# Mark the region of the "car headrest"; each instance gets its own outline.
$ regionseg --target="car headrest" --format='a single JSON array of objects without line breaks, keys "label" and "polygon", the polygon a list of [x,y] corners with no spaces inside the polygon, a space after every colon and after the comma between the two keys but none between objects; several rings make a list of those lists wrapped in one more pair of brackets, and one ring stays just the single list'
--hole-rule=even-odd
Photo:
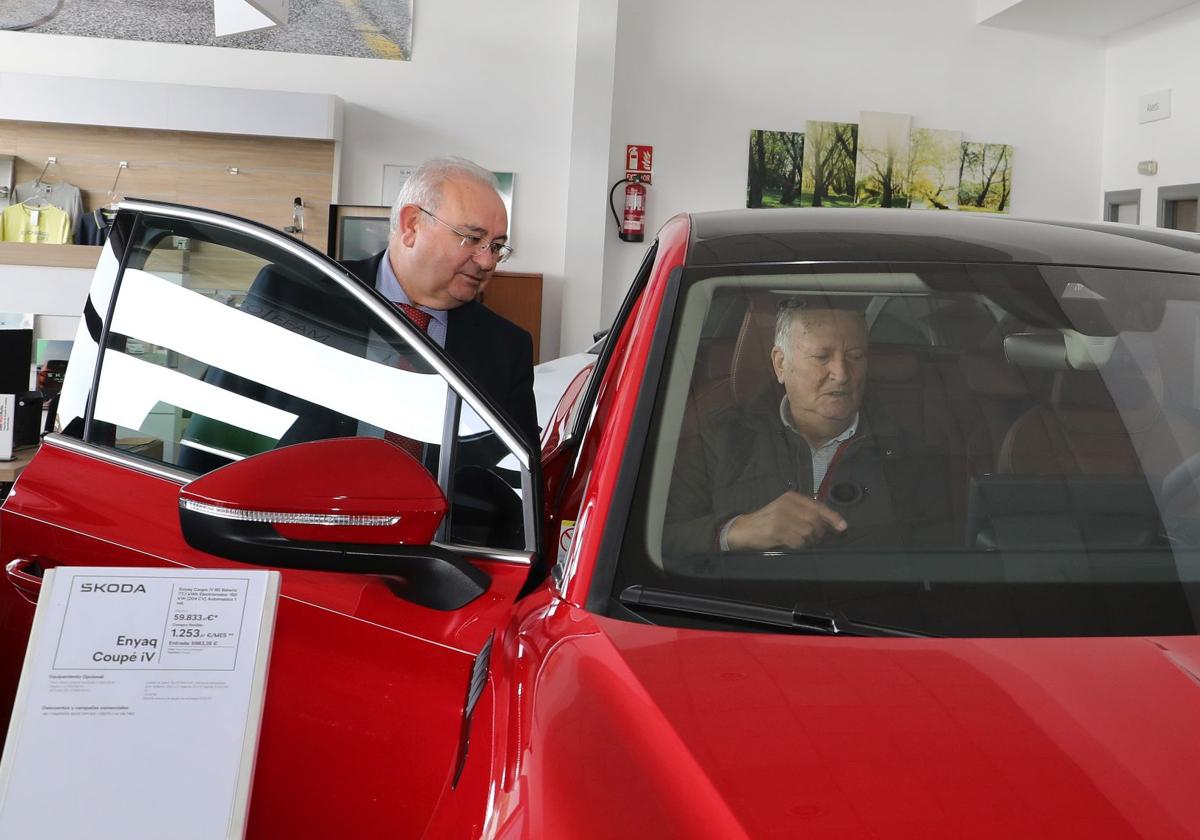
[{"label": "car headrest", "polygon": [[997,324],[994,318],[984,306],[974,301],[957,300],[931,313],[924,319],[932,335],[937,336],[940,344],[956,347],[979,349],[990,347],[998,347],[1000,336],[997,331]]},{"label": "car headrest", "polygon": [[1113,377],[1099,371],[1068,371],[1056,372],[1051,394],[1051,403],[1059,420],[1068,431],[1092,435],[1141,433],[1153,427],[1161,416],[1162,410],[1153,393],[1153,387],[1143,379],[1135,377]]},{"label": "car headrest", "polygon": [[771,359],[778,302],[776,295],[758,294],[750,298],[734,348],[730,373],[730,389],[735,404],[745,404],[758,395],[774,378]]},{"label": "car headrest", "polygon": [[730,339],[724,339],[713,342],[709,349],[705,371],[708,380],[723,379],[729,376],[731,372],[736,342]]},{"label": "car headrest", "polygon": [[870,349],[868,356],[867,377],[868,381],[888,383],[910,383],[918,377],[920,368],[919,359],[914,351],[904,348],[894,348],[876,347]]},{"label": "car headrest", "polygon": [[1097,371],[1061,371],[1055,376],[1050,398],[1053,405],[1064,407],[1094,408],[1111,410],[1113,406],[1113,399],[1102,375]]},{"label": "car headrest", "polygon": [[[780,297],[771,293],[751,296],[733,352],[730,373],[730,387],[734,403],[743,404],[758,396],[770,383],[775,382],[771,361],[776,321]],[[879,383],[901,383],[912,382],[919,376],[920,366],[917,354],[909,348],[871,347],[868,359],[868,379]]]},{"label": "car headrest", "polygon": [[1007,363],[1003,357],[996,353],[974,352],[966,352],[959,358],[959,366],[969,391],[974,394],[998,397],[1021,397],[1028,396],[1030,391],[1027,379],[1015,365]]}]

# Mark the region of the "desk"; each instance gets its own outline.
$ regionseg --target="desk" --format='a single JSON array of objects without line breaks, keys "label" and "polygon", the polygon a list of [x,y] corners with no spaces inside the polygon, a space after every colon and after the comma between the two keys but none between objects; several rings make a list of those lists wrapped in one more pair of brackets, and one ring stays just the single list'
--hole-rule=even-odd
[{"label": "desk", "polygon": [[10,484],[15,481],[22,471],[31,461],[37,450],[36,446],[26,449],[20,450],[15,460],[11,461],[0,461],[0,485]]}]

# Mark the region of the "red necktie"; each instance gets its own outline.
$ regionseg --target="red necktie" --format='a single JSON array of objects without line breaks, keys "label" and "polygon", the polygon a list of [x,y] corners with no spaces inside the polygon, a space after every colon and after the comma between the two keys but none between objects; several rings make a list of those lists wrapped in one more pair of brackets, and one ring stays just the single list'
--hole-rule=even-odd
[{"label": "red necktie", "polygon": [[420,330],[427,333],[429,324],[432,319],[432,315],[414,306],[403,303],[398,303],[397,305],[409,320]]},{"label": "red necktie", "polygon": [[[384,439],[399,446],[417,461],[422,463],[423,455],[423,444],[419,441],[391,431],[385,431]],[[428,326],[432,318],[430,314],[414,306],[403,303],[396,303],[404,315],[422,332],[428,332]],[[403,369],[411,369],[406,359],[400,358],[397,363],[397,367]]]}]

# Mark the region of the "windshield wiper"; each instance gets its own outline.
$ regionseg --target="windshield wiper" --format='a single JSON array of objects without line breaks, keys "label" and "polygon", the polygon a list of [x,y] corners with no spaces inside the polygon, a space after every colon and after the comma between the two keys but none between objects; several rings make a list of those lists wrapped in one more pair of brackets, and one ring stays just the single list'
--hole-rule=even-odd
[{"label": "windshield wiper", "polygon": [[807,634],[860,636],[891,636],[923,638],[935,635],[909,629],[848,619],[840,610],[817,612],[802,610],[799,606],[791,608],[633,585],[626,588],[618,596],[622,604],[632,607],[642,607],[694,615],[701,615],[751,624],[771,626]]}]

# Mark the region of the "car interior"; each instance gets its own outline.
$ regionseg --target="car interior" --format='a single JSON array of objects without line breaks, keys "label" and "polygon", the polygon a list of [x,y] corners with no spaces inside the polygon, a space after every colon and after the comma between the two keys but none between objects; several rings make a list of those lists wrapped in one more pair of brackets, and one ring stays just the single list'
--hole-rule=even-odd
[{"label": "car interior", "polygon": [[[1184,282],[1112,272],[1037,268],[1016,283],[1006,267],[979,283],[939,283],[921,269],[883,274],[698,276],[681,296],[671,330],[613,586],[613,614],[670,624],[719,627],[730,603],[826,616],[843,610],[854,619],[938,636],[1124,635],[1147,632],[1191,632],[1194,582],[1200,577],[1200,502],[1195,491],[1200,464],[1200,397],[1192,387],[1200,334],[1200,306]],[[760,409],[784,397],[769,361],[779,304],[798,295],[840,297],[837,306],[863,312],[870,340],[862,408],[873,427],[881,416],[913,443],[914,463],[949,492],[934,527],[908,528],[906,497],[887,475],[864,487],[868,504],[840,509],[860,523],[805,549],[721,550],[688,489],[681,507],[675,494],[695,485],[696,473],[681,466],[722,437],[701,434],[721,412],[757,401]],[[726,462],[711,503],[762,487],[762,473],[740,469],[736,458]],[[870,494],[883,492],[902,526],[890,533],[868,517]],[[672,598],[694,599],[692,606],[670,605]]]},{"label": "car interior", "polygon": [[[954,502],[958,544],[975,549],[1071,546],[1112,547],[1162,544],[1167,538],[1161,515],[1191,511],[1196,500],[1162,498],[1162,480],[1199,448],[1200,434],[1195,406],[1163,391],[1163,336],[1150,331],[1109,330],[1113,335],[1088,336],[1071,328],[1026,323],[982,293],[927,292],[860,295],[856,305],[864,309],[870,341],[864,411],[883,410],[909,437],[945,454],[959,472]],[[768,387],[783,395],[770,367],[777,308],[788,291],[746,289],[730,294],[715,294],[700,335],[680,428],[679,448],[688,447],[704,417],[724,407],[745,404]]]}]

